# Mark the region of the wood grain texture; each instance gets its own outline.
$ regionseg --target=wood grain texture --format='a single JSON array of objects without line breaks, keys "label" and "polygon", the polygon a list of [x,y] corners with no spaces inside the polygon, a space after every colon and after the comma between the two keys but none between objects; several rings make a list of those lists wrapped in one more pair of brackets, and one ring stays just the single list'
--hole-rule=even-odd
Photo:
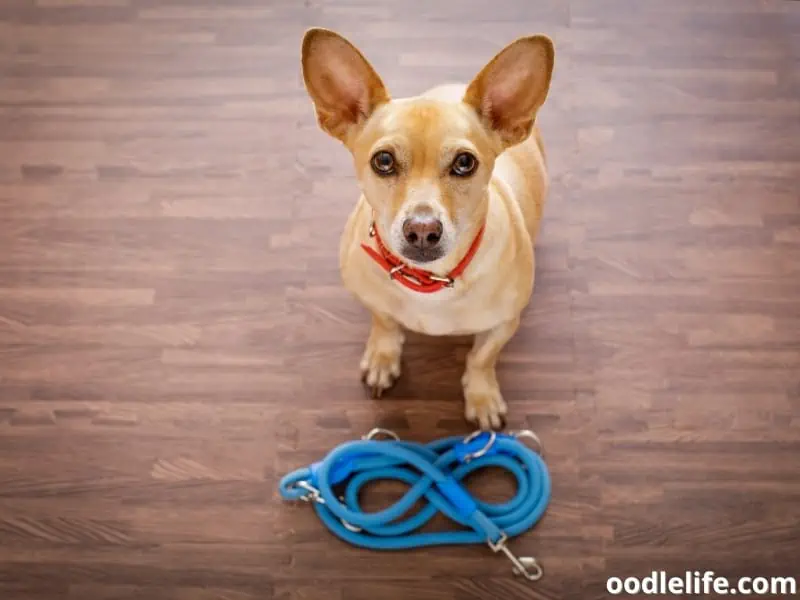
[{"label": "wood grain texture", "polygon": [[[800,3],[775,0],[654,1],[561,0],[440,3],[351,0],[5,0],[0,6],[0,593],[3,600],[123,600],[600,599],[608,577],[708,569],[727,576],[797,575],[800,531]],[[469,341],[411,337],[400,384],[380,402],[367,399],[357,368],[369,323],[367,313],[342,289],[337,269],[337,242],[357,190],[347,152],[317,129],[299,74],[299,39],[310,25],[337,29],[357,42],[398,97],[443,81],[470,78],[504,43],[538,30],[554,37],[559,54],[551,94],[541,116],[554,182],[540,237],[535,297],[497,369],[514,428],[531,427],[544,439],[555,485],[551,509],[536,531],[513,542],[517,551],[538,555],[548,574],[533,587],[512,577],[505,561],[478,547],[383,554],[350,549],[327,535],[309,507],[284,505],[275,491],[280,476],[379,424],[415,440],[465,432],[459,377]],[[509,489],[507,480],[487,475],[475,488],[493,496]]]}]

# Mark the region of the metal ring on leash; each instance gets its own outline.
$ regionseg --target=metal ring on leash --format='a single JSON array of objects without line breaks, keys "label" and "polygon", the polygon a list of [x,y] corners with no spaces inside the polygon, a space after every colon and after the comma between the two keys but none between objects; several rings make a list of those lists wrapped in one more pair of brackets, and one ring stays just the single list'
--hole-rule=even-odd
[{"label": "metal ring on leash", "polygon": [[543,455],[544,451],[544,446],[540,439],[533,431],[529,430],[524,430],[517,432],[513,435],[518,439],[528,439],[532,441],[534,449],[539,455]]},{"label": "metal ring on leash", "polygon": [[[464,457],[464,461],[467,462],[485,455],[495,442],[497,435],[494,431],[491,431],[489,439],[483,448],[475,452],[469,453]],[[464,439],[465,444],[470,442],[485,432],[481,431],[475,431]]]},{"label": "metal ring on leash", "polygon": [[395,441],[399,441],[400,439],[398,435],[394,432],[390,430],[382,428],[374,428],[361,438],[364,440],[372,440],[381,435],[385,436]]},{"label": "metal ring on leash", "polygon": [[340,521],[345,528],[350,531],[355,533],[359,533],[363,531],[363,529],[359,527],[353,525],[349,523],[343,519],[340,519]]}]

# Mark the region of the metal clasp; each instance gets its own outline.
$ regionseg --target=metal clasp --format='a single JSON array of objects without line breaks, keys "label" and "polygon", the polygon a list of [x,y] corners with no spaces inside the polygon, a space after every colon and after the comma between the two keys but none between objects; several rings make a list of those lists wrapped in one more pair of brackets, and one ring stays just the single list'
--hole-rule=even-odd
[{"label": "metal clasp", "polygon": [[433,274],[428,276],[430,280],[444,283],[445,287],[452,288],[454,287],[455,280],[451,277],[441,277]]},{"label": "metal clasp", "polygon": [[[496,441],[496,433],[491,430],[489,439],[483,448],[468,454],[463,459],[464,463],[468,463],[472,460],[480,457],[486,454]],[[467,444],[485,432],[481,431],[476,431],[465,438],[463,443]]]},{"label": "metal clasp", "polygon": [[538,581],[543,575],[543,570],[541,566],[534,557],[516,557],[506,545],[508,538],[504,532],[498,543],[492,543],[491,539],[486,541],[493,552],[502,552],[513,564],[512,572],[516,575],[524,576],[528,581]]},{"label": "metal clasp", "polygon": [[[404,271],[408,266],[402,263],[388,270],[389,279],[394,279],[398,274],[415,285],[425,285],[425,282],[422,281],[417,277],[410,273]],[[431,281],[444,283],[445,287],[449,288],[453,288],[455,283],[454,279],[450,277],[442,277],[431,274],[426,277]]]},{"label": "metal clasp", "polygon": [[405,264],[400,263],[396,266],[390,269],[388,273],[390,279],[394,279],[395,275],[399,273],[403,276],[410,280],[420,283],[413,278],[408,274],[401,272],[406,268]]},{"label": "metal clasp", "polygon": [[406,280],[416,285],[423,285],[423,282],[413,275],[404,271],[408,266],[404,264],[400,264],[392,268],[389,272],[389,278],[394,280],[396,275],[398,275],[402,277]]},{"label": "metal clasp", "polygon": [[310,493],[300,498],[302,501],[309,502],[313,501],[322,504],[326,504],[325,499],[321,497],[320,491],[308,482],[306,481],[300,481],[295,484],[295,486],[306,490]]}]

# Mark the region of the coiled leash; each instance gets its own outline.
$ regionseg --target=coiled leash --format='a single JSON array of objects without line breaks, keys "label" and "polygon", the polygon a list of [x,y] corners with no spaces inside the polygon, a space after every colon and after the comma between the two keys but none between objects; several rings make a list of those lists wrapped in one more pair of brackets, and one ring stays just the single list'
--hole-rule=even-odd
[{"label": "coiled leash", "polygon": [[[507,546],[507,541],[533,527],[543,515],[549,502],[551,491],[550,473],[541,457],[541,444],[534,432],[524,431],[514,434],[477,432],[465,438],[459,436],[440,439],[427,444],[403,441],[393,432],[375,428],[360,440],[344,443],[333,450],[321,461],[287,474],[280,482],[280,493],[284,499],[312,502],[319,518],[339,538],[355,546],[379,550],[399,550],[428,546],[459,545],[485,543],[496,553],[501,551],[512,561],[514,573],[534,582],[542,577],[544,571],[534,557],[516,557]],[[474,499],[460,482],[468,475],[485,467],[506,468],[517,480],[517,493],[512,499],[503,503],[493,504]],[[358,494],[368,484],[379,480],[394,480],[408,484],[409,490],[396,503],[379,512],[365,513],[360,508]],[[414,533],[434,517],[438,511],[465,528],[459,531]],[[423,497],[429,503],[417,513],[402,520],[403,516]],[[526,438],[533,442],[533,448],[522,442]],[[389,436],[389,440],[374,439],[380,435]],[[343,488],[338,495],[333,488]]]}]

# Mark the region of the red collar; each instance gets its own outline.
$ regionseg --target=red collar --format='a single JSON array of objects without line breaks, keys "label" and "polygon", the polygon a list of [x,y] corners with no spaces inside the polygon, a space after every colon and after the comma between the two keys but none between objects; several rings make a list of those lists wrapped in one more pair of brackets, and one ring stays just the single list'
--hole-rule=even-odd
[{"label": "red collar", "polygon": [[390,277],[410,289],[422,293],[433,293],[445,288],[452,288],[456,279],[464,272],[478,250],[486,226],[481,227],[467,252],[457,266],[444,277],[438,276],[429,271],[415,268],[407,265],[389,252],[379,235],[373,222],[369,231],[370,237],[375,239],[378,250],[375,250],[365,243],[362,243],[362,248],[382,267],[388,272]]}]

